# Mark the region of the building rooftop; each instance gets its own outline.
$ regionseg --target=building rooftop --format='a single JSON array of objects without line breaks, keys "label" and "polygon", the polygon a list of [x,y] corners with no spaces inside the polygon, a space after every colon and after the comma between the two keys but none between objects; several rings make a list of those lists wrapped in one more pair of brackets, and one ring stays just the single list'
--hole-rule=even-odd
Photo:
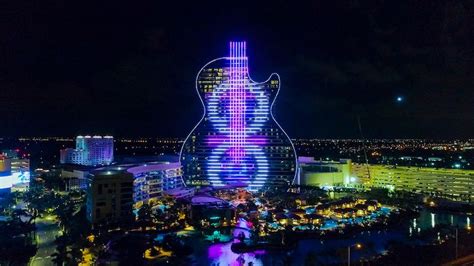
[{"label": "building rooftop", "polygon": [[215,197],[207,195],[197,195],[193,197],[192,197],[191,201],[192,205],[223,205],[228,204],[228,202],[222,199]]}]

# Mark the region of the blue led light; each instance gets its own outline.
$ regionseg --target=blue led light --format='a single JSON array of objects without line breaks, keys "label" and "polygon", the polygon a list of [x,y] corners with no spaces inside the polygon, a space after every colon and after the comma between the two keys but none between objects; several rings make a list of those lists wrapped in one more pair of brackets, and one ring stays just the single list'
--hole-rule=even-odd
[{"label": "blue led light", "polygon": [[287,135],[274,118],[272,114],[272,108],[279,91],[280,80],[278,75],[274,73],[264,82],[255,82],[249,77],[248,62],[245,42],[231,42],[229,46],[230,56],[212,60],[201,69],[196,78],[196,87],[204,109],[203,117],[186,138],[180,153],[180,157],[185,175],[192,184],[208,184],[219,186],[236,183],[249,185],[249,189],[255,190],[266,184],[269,179],[272,184],[285,185],[295,180],[296,158],[293,145]]}]

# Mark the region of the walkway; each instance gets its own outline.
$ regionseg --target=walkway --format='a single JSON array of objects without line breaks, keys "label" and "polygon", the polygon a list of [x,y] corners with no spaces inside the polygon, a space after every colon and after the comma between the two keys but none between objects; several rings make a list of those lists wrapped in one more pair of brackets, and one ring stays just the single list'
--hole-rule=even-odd
[{"label": "walkway", "polygon": [[54,216],[47,216],[45,217],[36,219],[36,237],[37,245],[38,249],[36,255],[31,259],[30,264],[32,266],[45,266],[54,265],[53,260],[52,262],[53,257],[51,256],[56,250],[56,246],[54,242],[60,231],[56,222]]}]

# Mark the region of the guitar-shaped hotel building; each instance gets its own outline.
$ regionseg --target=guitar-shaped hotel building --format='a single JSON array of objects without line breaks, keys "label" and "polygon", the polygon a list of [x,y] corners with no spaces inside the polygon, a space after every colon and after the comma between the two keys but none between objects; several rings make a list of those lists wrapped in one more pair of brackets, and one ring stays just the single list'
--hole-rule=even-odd
[{"label": "guitar-shaped hotel building", "polygon": [[180,160],[183,166],[185,182],[189,185],[208,185],[221,187],[227,185],[246,186],[250,190],[257,190],[263,186],[282,185],[290,185],[295,181],[297,165],[295,150],[291,140],[275,119],[272,113],[273,106],[280,88],[280,76],[274,72],[265,82],[255,82],[249,77],[248,61],[245,42],[230,42],[229,47],[230,52],[229,56],[215,59],[206,64],[198,73],[196,80],[196,89],[203,105],[204,111],[202,118],[187,137],[183,144],[180,154]]}]

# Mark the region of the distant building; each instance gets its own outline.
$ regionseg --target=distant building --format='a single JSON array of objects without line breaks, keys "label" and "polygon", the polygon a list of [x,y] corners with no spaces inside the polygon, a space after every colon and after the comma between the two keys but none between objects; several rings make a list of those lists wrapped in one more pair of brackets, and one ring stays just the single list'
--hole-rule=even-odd
[{"label": "distant building", "polygon": [[122,222],[133,220],[133,214],[132,210],[133,200],[133,174],[123,171],[97,170],[90,173],[90,182],[87,191],[87,218],[92,224]]},{"label": "distant building", "polygon": [[298,182],[300,185],[317,186],[345,186],[351,182],[351,159],[342,159],[338,161],[318,161],[311,157],[299,157],[298,164]]},{"label": "distant building", "polygon": [[387,188],[393,190],[399,190],[427,194],[457,201],[470,202],[474,202],[474,170],[451,169],[397,166],[387,165],[376,165],[354,164],[352,168],[353,175],[359,179],[359,183],[369,187],[378,187]]},{"label": "distant building", "polygon": [[105,165],[110,165],[113,160],[114,145],[114,141],[112,136],[92,136],[76,136],[76,149],[69,148],[60,150],[60,164],[74,164],[90,166]]},{"label": "distant building", "polygon": [[13,187],[16,190],[22,190],[27,189],[30,179],[29,159],[25,159],[17,157],[13,154],[10,156],[0,153],[0,190],[10,191]]}]

